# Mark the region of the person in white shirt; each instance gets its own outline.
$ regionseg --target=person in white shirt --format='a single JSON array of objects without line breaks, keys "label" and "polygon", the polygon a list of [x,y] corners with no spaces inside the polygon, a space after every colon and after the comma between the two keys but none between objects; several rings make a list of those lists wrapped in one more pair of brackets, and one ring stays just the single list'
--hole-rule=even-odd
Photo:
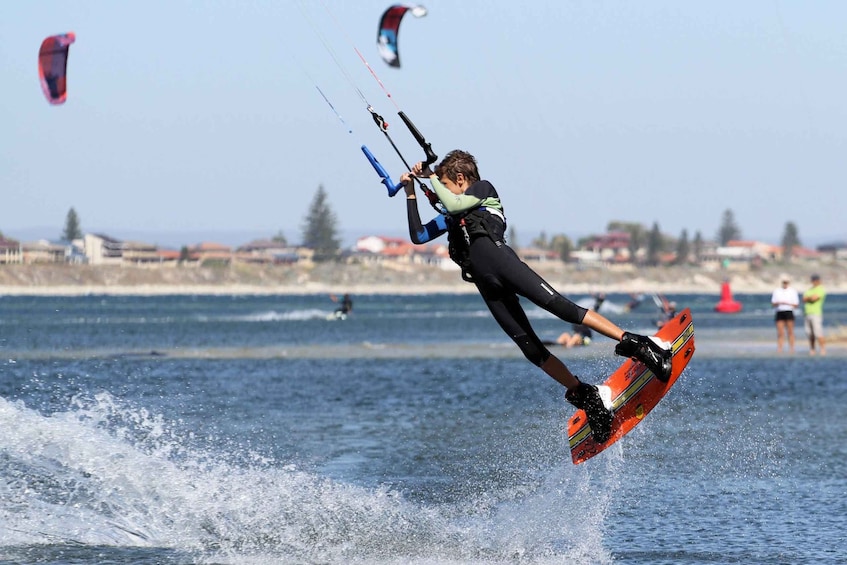
[{"label": "person in white shirt", "polygon": [[782,352],[786,334],[788,339],[788,344],[790,353],[794,353],[795,349],[795,341],[794,326],[795,324],[794,309],[798,307],[800,302],[798,292],[790,286],[790,281],[788,275],[781,276],[781,286],[775,290],[772,295],[771,301],[775,311],[775,321],[777,332],[777,352]]}]

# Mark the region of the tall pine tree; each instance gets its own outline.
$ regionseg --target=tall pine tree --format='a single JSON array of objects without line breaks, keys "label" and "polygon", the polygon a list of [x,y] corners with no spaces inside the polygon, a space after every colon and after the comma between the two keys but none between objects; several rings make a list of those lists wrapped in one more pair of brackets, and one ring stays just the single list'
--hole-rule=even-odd
[{"label": "tall pine tree", "polygon": [[785,226],[782,238],[783,256],[783,260],[787,262],[792,262],[795,247],[799,247],[801,244],[799,236],[799,230],[794,222],[787,222]]},{"label": "tall pine tree", "polygon": [[726,246],[729,241],[741,239],[741,231],[735,219],[734,213],[731,209],[727,209],[723,214],[721,224],[717,234],[719,243],[722,246]]},{"label": "tall pine tree", "polygon": [[80,220],[75,210],[72,206],[67,214],[64,229],[61,236],[61,240],[70,242],[77,239],[81,239],[83,236],[80,225]]},{"label": "tall pine tree", "polygon": [[326,261],[338,258],[340,247],[340,242],[337,235],[337,219],[335,214],[331,209],[327,201],[327,194],[322,184],[319,186],[311,203],[303,227],[303,235],[302,246],[314,250],[314,261]]},{"label": "tall pine tree", "polygon": [[677,242],[675,263],[679,265],[684,265],[688,264],[691,251],[687,230],[683,229]]},{"label": "tall pine tree", "polygon": [[699,230],[694,233],[695,235],[692,243],[693,249],[694,260],[697,264],[701,262],[703,255],[704,247],[704,243],[701,232]]},{"label": "tall pine tree", "polygon": [[571,258],[571,254],[574,248],[573,244],[570,238],[563,234],[557,234],[550,239],[549,246],[550,249],[556,251],[563,262],[569,262]]},{"label": "tall pine tree", "polygon": [[658,223],[655,221],[647,237],[647,251],[648,265],[655,266],[660,263],[660,256],[664,249],[664,239],[661,233]]}]

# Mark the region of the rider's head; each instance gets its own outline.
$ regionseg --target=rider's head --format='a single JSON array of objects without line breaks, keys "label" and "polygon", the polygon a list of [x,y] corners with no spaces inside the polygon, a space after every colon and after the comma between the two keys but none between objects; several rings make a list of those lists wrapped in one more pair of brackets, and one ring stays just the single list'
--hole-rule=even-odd
[{"label": "rider's head", "polygon": [[437,177],[442,180],[446,179],[456,183],[459,179],[459,173],[463,176],[468,187],[481,179],[474,156],[465,151],[459,150],[453,150],[448,153],[436,167],[434,172]]}]

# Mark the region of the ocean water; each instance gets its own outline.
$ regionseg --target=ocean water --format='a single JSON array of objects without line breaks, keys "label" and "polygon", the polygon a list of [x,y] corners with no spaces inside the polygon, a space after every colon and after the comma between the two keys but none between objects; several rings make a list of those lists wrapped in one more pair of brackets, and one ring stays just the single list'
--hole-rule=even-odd
[{"label": "ocean water", "polygon": [[[636,430],[601,455],[577,467],[570,462],[565,430],[572,408],[564,402],[564,390],[521,357],[475,296],[356,296],[354,313],[345,321],[327,321],[334,304],[325,296],[197,297],[0,297],[0,563],[227,563],[481,564],[614,563],[842,563],[847,557],[847,347],[833,342],[826,357],[809,357],[801,327],[795,355],[777,355],[769,296],[739,295],[745,312],[731,317],[710,312],[717,296],[672,296],[694,311],[697,349],[692,363],[666,398]],[[557,351],[582,379],[596,383],[619,364],[610,341],[599,337],[590,347]],[[621,308],[629,297],[611,295],[604,313],[627,329],[649,332],[657,313],[649,302],[628,313]],[[529,312],[541,336],[552,338],[569,327],[532,306]],[[825,322],[830,329],[847,322],[847,296],[829,296]]]}]

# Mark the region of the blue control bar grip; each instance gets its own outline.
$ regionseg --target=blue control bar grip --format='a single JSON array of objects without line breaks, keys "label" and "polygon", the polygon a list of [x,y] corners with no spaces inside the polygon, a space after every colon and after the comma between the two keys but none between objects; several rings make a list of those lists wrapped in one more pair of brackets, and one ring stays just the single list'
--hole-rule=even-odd
[{"label": "blue control bar grip", "polygon": [[394,183],[385,169],[381,164],[365,145],[362,145],[361,148],[363,152],[368,159],[375,170],[382,180],[381,182],[386,186],[389,197],[395,196],[398,191],[405,186],[401,183],[394,184]]}]

